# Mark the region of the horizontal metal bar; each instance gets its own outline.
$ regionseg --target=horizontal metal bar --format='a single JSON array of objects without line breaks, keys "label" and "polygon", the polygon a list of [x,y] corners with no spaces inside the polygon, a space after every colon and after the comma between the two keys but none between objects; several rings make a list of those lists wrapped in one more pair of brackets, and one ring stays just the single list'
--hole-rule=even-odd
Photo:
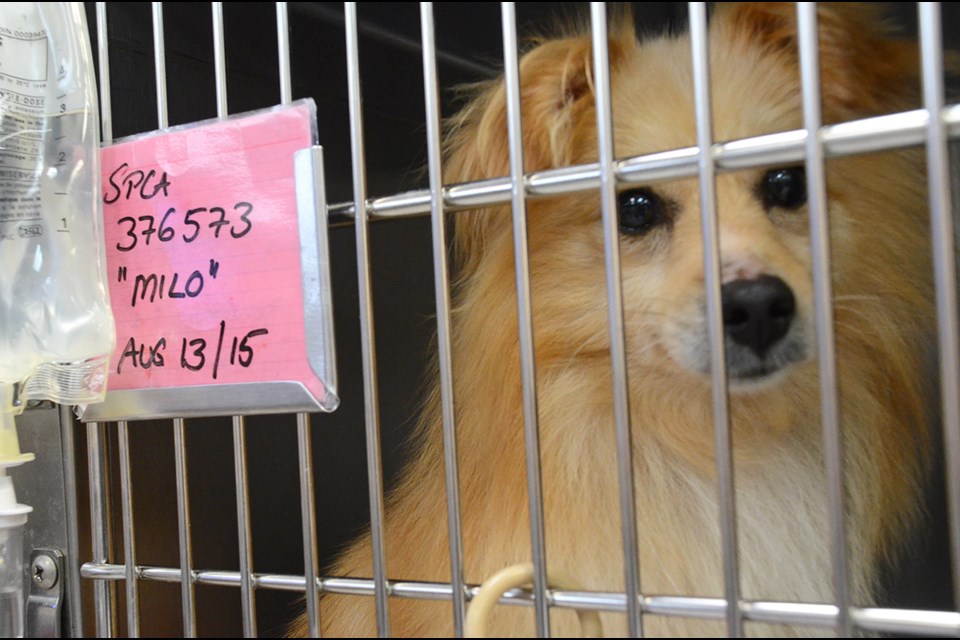
[{"label": "horizontal metal bar", "polygon": [[684,617],[721,620],[725,618],[727,609],[725,600],[720,598],[706,598],[662,596],[658,597],[644,597],[644,612],[670,616],[680,616]]},{"label": "horizontal metal bar", "polygon": [[[825,157],[831,158],[923,145],[929,117],[924,109],[909,111],[826,126],[821,129]],[[723,172],[803,162],[806,133],[803,129],[741,139],[712,145],[717,171]],[[696,177],[698,171],[696,146],[622,159],[615,165],[616,182],[625,185],[647,184],[665,180]],[[530,197],[547,197],[598,189],[600,185],[599,165],[592,163],[533,173],[525,178],[526,195]],[[509,204],[511,200],[511,181],[508,176],[449,186],[443,189],[445,210],[452,211]],[[370,220],[383,220],[425,215],[430,214],[430,192],[424,189],[369,200]],[[949,138],[960,138],[960,105],[952,105],[942,111]],[[330,222],[335,225],[351,223],[354,213],[353,203],[340,203],[329,207]]]},{"label": "horizontal metal bar", "polygon": [[763,602],[751,602],[742,604],[745,618],[757,622],[805,625],[830,628],[835,626],[839,610],[835,605],[821,604],[815,604]]},{"label": "horizontal metal bar", "polygon": [[[388,583],[390,595],[407,599],[428,600],[451,600],[453,591],[450,583],[406,582],[398,581]],[[373,582],[367,579],[351,578],[326,578],[321,580],[324,592],[346,595],[373,596]],[[504,604],[515,604],[532,603],[534,598],[531,591],[523,589],[511,589],[504,593],[500,602]],[[465,592],[467,601],[471,600],[479,590],[479,586],[473,585],[467,585]],[[624,601],[621,595],[620,606],[624,608]]]},{"label": "horizontal metal bar", "polygon": [[[906,609],[864,608],[852,607],[851,619],[855,626],[872,631],[942,636],[960,636],[960,613],[951,611],[926,611]],[[744,619],[754,622],[797,625],[830,628],[835,624],[838,612],[835,605],[756,601],[740,601],[740,608]],[[727,607],[725,599],[670,596],[650,596],[641,598],[641,608],[644,614],[722,620],[726,615]],[[550,590],[547,595],[550,605],[555,608],[618,612],[625,613],[627,597],[621,593]],[[453,590],[449,583],[390,581],[388,585],[389,596],[409,599],[451,601]],[[319,592],[343,595],[370,596],[374,595],[374,583],[371,579],[330,577],[318,579]],[[303,576],[275,574],[254,574],[254,586],[259,589],[305,592],[306,581]],[[89,579],[120,581],[125,579],[125,565],[86,563],[81,566],[81,577]],[[239,587],[242,581],[240,573],[232,571],[201,571],[193,571],[193,579],[196,584]],[[139,566],[136,572],[141,580],[178,583],[182,575],[179,568]],[[532,606],[534,598],[529,589],[514,589],[505,593],[499,603],[509,605]],[[467,600],[471,600],[479,590],[478,585],[467,585]]]},{"label": "horizontal metal bar", "polygon": [[851,619],[859,627],[866,630],[923,635],[956,636],[960,622],[960,616],[957,612],[908,610],[875,608],[869,609],[863,609],[851,608]]}]

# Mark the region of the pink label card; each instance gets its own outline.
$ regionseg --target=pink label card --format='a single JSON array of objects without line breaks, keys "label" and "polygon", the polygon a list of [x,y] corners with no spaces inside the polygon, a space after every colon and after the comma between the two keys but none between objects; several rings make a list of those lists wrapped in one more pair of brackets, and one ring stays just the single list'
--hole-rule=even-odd
[{"label": "pink label card", "polygon": [[[315,139],[315,105],[309,99],[287,106],[138,137],[102,148],[102,196],[110,294],[117,327],[117,347],[112,359],[105,408],[93,409],[97,418],[208,414],[213,406],[238,413],[316,409],[331,410],[336,404],[326,245],[325,203],[312,191],[322,191],[322,175],[308,162]],[[290,393],[275,393],[278,383],[302,389],[313,400],[289,402]],[[306,149],[308,167],[298,178],[295,156]],[[150,394],[132,393],[149,390],[169,390],[148,402],[135,401]],[[191,388],[191,392],[179,397],[169,389]],[[304,265],[322,273],[303,274]],[[309,322],[326,325],[319,333]],[[111,408],[111,395],[123,399]],[[304,284],[324,290],[305,292]],[[178,406],[158,406],[157,400]]]}]

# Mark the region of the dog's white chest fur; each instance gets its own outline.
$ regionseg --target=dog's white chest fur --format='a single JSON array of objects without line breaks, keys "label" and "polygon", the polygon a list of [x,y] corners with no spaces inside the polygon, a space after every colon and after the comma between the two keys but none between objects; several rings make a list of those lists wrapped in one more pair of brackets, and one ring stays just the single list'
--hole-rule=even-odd
[{"label": "dog's white chest fur", "polygon": [[[826,473],[816,443],[807,442],[800,446],[781,445],[766,462],[737,467],[735,481],[741,598],[749,600],[819,603],[832,603],[832,563]],[[723,555],[721,541],[719,494],[715,479],[704,477],[673,461],[654,441],[636,446],[635,475],[642,594],[649,596],[690,596],[723,598]],[[623,589],[623,559],[615,467],[608,465],[592,472],[606,477],[592,487],[606,486],[609,495],[592,494],[592,505],[581,516],[598,518],[604,525],[591,522],[560,524],[559,520],[571,513],[561,505],[548,505],[548,555],[556,561],[586,589],[604,591]],[[646,635],[725,635],[725,622],[650,615],[645,617]],[[857,550],[851,549],[851,592],[854,602],[863,603],[869,581]],[[817,629],[749,623],[745,630],[752,636],[816,635]],[[621,636],[627,633],[625,617],[618,614],[603,615],[606,635]],[[578,623],[574,615],[554,615],[557,634],[577,633]]]}]

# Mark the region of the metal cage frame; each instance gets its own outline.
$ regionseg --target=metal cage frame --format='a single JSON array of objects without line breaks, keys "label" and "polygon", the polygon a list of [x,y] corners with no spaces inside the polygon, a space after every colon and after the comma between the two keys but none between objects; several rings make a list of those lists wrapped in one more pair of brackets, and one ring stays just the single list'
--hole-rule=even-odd
[{"label": "metal cage frame", "polygon": [[[742,635],[744,620],[831,628],[843,637],[855,630],[953,636],[960,634],[960,601],[951,612],[855,607],[849,599],[830,286],[830,272],[825,203],[824,158],[924,145],[927,153],[938,319],[940,366],[954,581],[960,579],[960,347],[947,142],[960,136],[960,105],[945,104],[939,3],[919,3],[924,108],[827,126],[821,125],[815,3],[797,3],[804,112],[803,129],[720,143],[712,138],[705,3],[689,2],[696,94],[697,146],[617,160],[613,150],[605,4],[591,3],[600,162],[524,175],[520,134],[517,27],[513,2],[501,6],[509,117],[511,175],[469,184],[443,185],[440,170],[440,117],[432,2],[420,5],[430,188],[382,198],[367,198],[356,7],[346,2],[345,17],[353,172],[353,201],[329,207],[330,223],[353,223],[356,235],[374,577],[370,579],[324,577],[319,573],[309,414],[297,415],[305,576],[253,572],[244,416],[233,416],[240,568],[237,572],[198,569],[192,560],[184,419],[174,419],[180,558],[179,567],[139,566],[135,549],[128,422],[118,422],[124,563],[111,563],[108,542],[108,495],[103,479],[105,424],[87,424],[94,559],[81,567],[82,577],[93,581],[97,635],[114,635],[110,581],[125,584],[127,631],[132,638],[139,635],[138,583],[145,581],[180,583],[185,637],[197,635],[195,585],[240,587],[244,635],[256,635],[256,590],[275,589],[305,593],[310,633],[319,635],[319,596],[323,593],[366,595],[375,599],[379,635],[390,634],[389,597],[452,601],[455,632],[462,636],[465,609],[477,586],[464,583],[450,356],[450,305],[446,253],[445,214],[469,208],[510,204],[513,208],[532,552],[535,568],[535,588],[508,591],[501,602],[535,608],[538,635],[548,636],[550,607],[627,612],[631,635],[641,635],[644,614],[723,619],[731,636]],[[743,600],[739,590],[732,466],[720,307],[720,278],[713,180],[715,173],[787,163],[806,163],[810,204],[825,453],[828,481],[835,603],[807,604]],[[724,598],[645,596],[640,583],[634,501],[615,197],[617,185],[644,184],[684,177],[699,177],[713,368],[713,400],[725,576]],[[626,593],[577,592],[547,589],[541,491],[525,214],[525,199],[599,189],[602,200],[625,565]],[[450,583],[389,581],[386,577],[383,532],[384,499],[367,226],[375,220],[430,214],[432,220],[451,568]],[[112,141],[106,6],[97,6],[103,142]],[[167,127],[163,3],[153,2],[158,127]],[[212,2],[218,117],[228,115],[222,3]],[[287,3],[276,3],[281,103],[292,101]]]}]

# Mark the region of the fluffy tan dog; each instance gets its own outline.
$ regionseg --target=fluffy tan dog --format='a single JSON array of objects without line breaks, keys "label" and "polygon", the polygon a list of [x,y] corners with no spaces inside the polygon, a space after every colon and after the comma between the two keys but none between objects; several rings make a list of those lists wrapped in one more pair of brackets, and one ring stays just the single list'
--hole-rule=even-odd
[{"label": "fluffy tan dog", "polygon": [[[826,483],[822,447],[805,177],[801,164],[717,175],[725,327],[743,596],[752,598],[826,603],[833,599]],[[853,602],[863,606],[877,601],[877,567],[893,559],[915,520],[931,452],[921,371],[932,321],[928,226],[921,150],[860,155],[828,161],[827,172]],[[645,594],[722,596],[722,569],[697,180],[682,180],[628,189],[618,195],[642,586]],[[585,194],[529,201],[529,230],[548,565],[567,574],[592,591],[624,589],[599,195]],[[503,207],[459,214],[456,220],[460,273],[452,333],[466,580],[475,584],[507,565],[530,561],[511,211]],[[719,3],[709,28],[715,138],[727,140],[803,127],[794,5],[783,3]],[[825,2],[819,12],[824,121],[838,122],[917,106],[917,52],[892,36],[872,6]],[[631,26],[611,37],[612,94],[617,155],[625,157],[695,145],[695,124],[689,39],[675,35],[637,42]],[[526,171],[597,161],[590,38],[572,36],[541,41],[521,59]],[[390,579],[450,581],[438,391],[434,391],[422,416],[420,450],[389,499],[386,517],[386,552]],[[509,174],[504,85],[499,79],[480,89],[449,131],[444,179],[448,184]],[[451,634],[451,604],[391,598],[391,633],[439,637]],[[369,636],[376,634],[372,598],[328,595],[321,600],[324,635]],[[726,629],[717,621],[646,616],[647,634],[717,635]],[[500,606],[492,626],[497,636],[533,634],[531,609]],[[341,556],[335,575],[371,576],[370,538],[365,534]],[[554,634],[577,634],[577,620],[569,610],[553,612]],[[809,628],[756,625],[750,633],[797,636],[816,632]],[[603,614],[608,635],[626,633],[624,615]]]}]

